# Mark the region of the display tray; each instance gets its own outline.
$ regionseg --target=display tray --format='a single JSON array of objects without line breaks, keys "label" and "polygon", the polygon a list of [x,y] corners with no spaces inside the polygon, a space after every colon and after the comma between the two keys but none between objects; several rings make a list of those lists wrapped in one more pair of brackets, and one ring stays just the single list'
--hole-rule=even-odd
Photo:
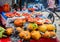
[{"label": "display tray", "polygon": [[[28,42],[58,42],[57,38],[54,39],[50,38],[41,38],[38,40],[31,40]],[[0,42],[12,42],[10,38],[8,37],[6,38],[4,38],[0,39]],[[20,42],[22,42],[22,40],[17,41]],[[25,41],[24,40],[24,42],[25,42]]]}]

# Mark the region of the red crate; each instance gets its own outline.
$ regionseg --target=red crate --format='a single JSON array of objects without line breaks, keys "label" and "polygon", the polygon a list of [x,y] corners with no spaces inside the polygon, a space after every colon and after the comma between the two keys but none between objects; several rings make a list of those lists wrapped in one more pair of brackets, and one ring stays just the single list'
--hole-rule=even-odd
[{"label": "red crate", "polygon": [[[42,38],[38,40],[30,40],[30,42],[58,42],[57,38],[53,39],[51,38]],[[0,42],[11,42],[10,38],[8,37],[9,38],[4,38],[0,39]],[[21,40],[17,42],[23,42]]]}]

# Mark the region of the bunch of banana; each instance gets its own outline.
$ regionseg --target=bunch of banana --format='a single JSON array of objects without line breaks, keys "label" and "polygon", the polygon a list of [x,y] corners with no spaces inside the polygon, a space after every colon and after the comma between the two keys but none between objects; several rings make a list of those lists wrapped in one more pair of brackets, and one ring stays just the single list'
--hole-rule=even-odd
[{"label": "bunch of banana", "polygon": [[0,26],[0,38],[4,37],[8,37],[5,35],[4,36],[5,29],[4,28]]}]

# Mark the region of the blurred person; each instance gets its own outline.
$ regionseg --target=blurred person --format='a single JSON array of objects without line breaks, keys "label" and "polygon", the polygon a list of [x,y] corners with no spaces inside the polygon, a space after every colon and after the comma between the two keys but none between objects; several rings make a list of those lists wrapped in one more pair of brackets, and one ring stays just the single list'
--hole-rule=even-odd
[{"label": "blurred person", "polygon": [[18,9],[19,5],[15,3],[13,5],[13,9],[17,11],[18,11]]},{"label": "blurred person", "polygon": [[3,6],[3,10],[1,14],[1,21],[4,27],[6,24],[7,17],[4,15],[9,12],[10,12],[10,8],[11,8],[9,4],[10,3],[5,3]]},{"label": "blurred person", "polygon": [[21,12],[24,5],[25,0],[24,2],[24,0],[20,0],[19,3],[20,10]]},{"label": "blurred person", "polygon": [[33,4],[33,8],[37,9],[35,10],[39,10],[43,11],[45,9],[43,5],[44,4],[39,3],[34,5]]},{"label": "blurred person", "polygon": [[[55,0],[47,0],[48,2],[48,9],[54,13],[55,13],[56,16],[60,18],[60,16],[56,13],[56,9]],[[52,18],[53,14],[49,14],[48,18]]]},{"label": "blurred person", "polygon": [[10,12],[11,7],[10,7],[9,3],[5,3],[3,6],[3,11],[6,12]]},{"label": "blurred person", "polygon": [[3,7],[1,5],[0,8],[0,15],[3,10]]},{"label": "blurred person", "polygon": [[54,12],[55,12],[56,5],[55,4],[55,0],[48,0],[48,6],[49,10],[50,10]]}]

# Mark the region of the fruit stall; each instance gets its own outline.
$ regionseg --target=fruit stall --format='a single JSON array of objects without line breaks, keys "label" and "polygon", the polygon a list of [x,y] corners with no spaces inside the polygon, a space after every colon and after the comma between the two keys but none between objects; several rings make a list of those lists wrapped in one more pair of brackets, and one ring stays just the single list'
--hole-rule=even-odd
[{"label": "fruit stall", "polygon": [[39,11],[39,12],[34,11],[35,10],[33,9],[28,9],[33,11],[33,12],[28,13],[24,12],[15,12],[9,13],[5,13],[6,18],[7,18],[5,22],[5,29],[2,27],[0,27],[0,41],[3,42],[58,42],[56,35],[56,29],[55,25],[53,25],[51,20],[46,17],[44,17],[42,12]]}]

